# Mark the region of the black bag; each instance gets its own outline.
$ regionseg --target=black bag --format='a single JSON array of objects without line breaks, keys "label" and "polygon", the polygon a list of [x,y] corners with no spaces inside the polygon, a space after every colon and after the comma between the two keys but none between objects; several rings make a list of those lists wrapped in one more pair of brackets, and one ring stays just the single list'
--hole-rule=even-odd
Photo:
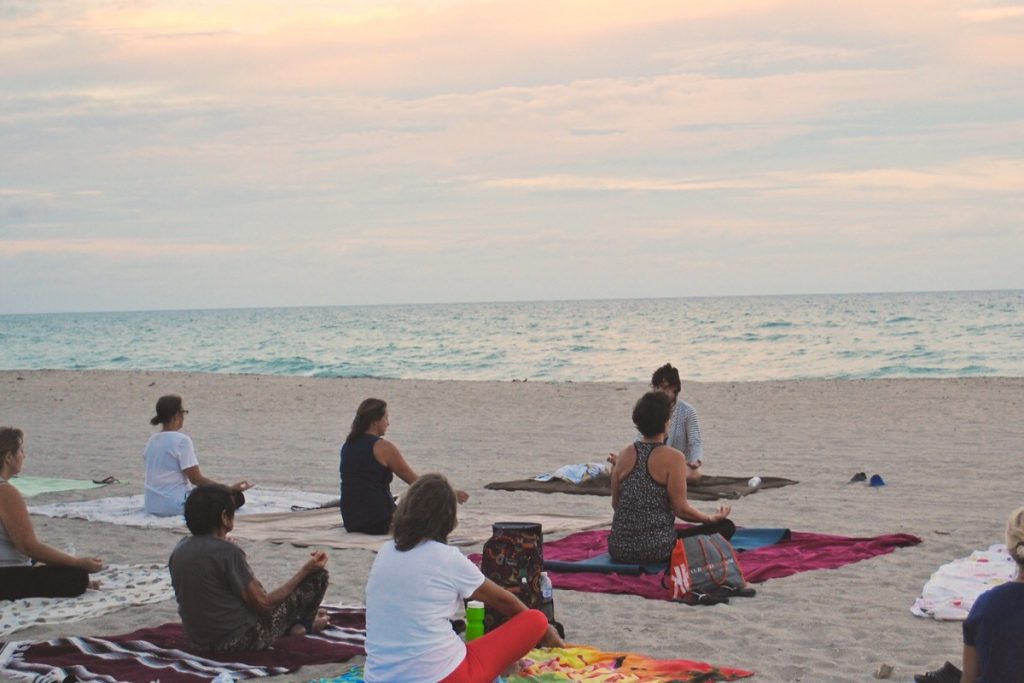
[{"label": "black bag", "polygon": [[[535,523],[508,522],[497,522],[492,525],[492,537],[484,544],[481,565],[481,570],[485,577],[514,594],[529,608],[540,609],[542,605],[541,576],[543,569],[543,536],[541,524]],[[507,621],[506,616],[487,609],[484,623],[486,631],[490,631]],[[562,633],[562,626],[551,619],[552,624]]]}]

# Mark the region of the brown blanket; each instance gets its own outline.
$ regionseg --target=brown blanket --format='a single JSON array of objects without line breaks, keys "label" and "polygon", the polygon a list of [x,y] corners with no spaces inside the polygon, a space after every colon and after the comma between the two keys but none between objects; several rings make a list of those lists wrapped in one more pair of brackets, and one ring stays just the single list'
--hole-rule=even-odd
[{"label": "brown blanket", "polygon": [[[797,481],[778,477],[763,477],[760,485],[754,489],[748,486],[749,477],[732,477],[704,475],[698,483],[687,485],[687,499],[706,501],[725,499],[736,499],[756,492],[761,489],[778,488],[798,483]],[[542,481],[530,479],[488,483],[485,488],[490,490],[523,491],[546,493],[562,493],[582,495],[611,495],[610,478],[600,478],[579,484],[575,484],[557,479]]]},{"label": "brown blanket", "polygon": [[[238,538],[282,544],[286,543],[301,547],[319,546],[340,549],[358,549],[377,550],[389,537],[347,532],[342,526],[339,512],[336,508],[309,511],[237,515],[232,535]],[[540,523],[546,536],[598,528],[610,524],[610,515],[598,517],[587,517],[564,514],[507,513],[479,511],[468,511],[460,509],[456,528],[449,538],[449,545],[468,546],[481,544],[492,536],[491,524],[499,521]]]}]

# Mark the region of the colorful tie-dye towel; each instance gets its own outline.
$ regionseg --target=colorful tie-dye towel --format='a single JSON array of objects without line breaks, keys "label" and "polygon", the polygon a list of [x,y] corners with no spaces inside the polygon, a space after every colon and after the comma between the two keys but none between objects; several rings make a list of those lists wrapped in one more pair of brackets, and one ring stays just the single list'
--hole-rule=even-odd
[{"label": "colorful tie-dye towel", "polygon": [[[561,683],[571,681],[591,683],[699,683],[718,681],[732,681],[752,676],[754,672],[740,669],[718,667],[697,661],[656,659],[637,654],[601,651],[590,647],[575,646],[563,648],[547,648],[531,650],[521,662],[518,673],[498,680],[507,683]],[[361,667],[354,667],[337,678],[321,680],[315,683],[363,683],[363,671]]]},{"label": "colorful tie-dye towel", "polygon": [[637,654],[606,652],[587,647],[575,647],[538,649],[532,650],[521,662],[520,672],[505,679],[508,683],[557,683],[565,681],[581,681],[593,683],[663,683],[707,681],[730,681],[752,676],[754,672],[740,669],[716,667],[706,663],[680,659],[672,660],[656,659]]}]

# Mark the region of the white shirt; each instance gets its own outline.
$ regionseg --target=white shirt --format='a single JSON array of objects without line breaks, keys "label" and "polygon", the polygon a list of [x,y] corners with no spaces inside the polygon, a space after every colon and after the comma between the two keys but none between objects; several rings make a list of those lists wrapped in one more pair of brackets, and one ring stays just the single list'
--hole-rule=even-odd
[{"label": "white shirt", "polygon": [[146,513],[164,516],[182,515],[185,501],[192,487],[182,470],[199,465],[191,437],[176,431],[161,431],[151,436],[144,451],[145,472],[145,496],[144,509]]},{"label": "white shirt", "polygon": [[390,539],[379,551],[371,570],[366,589],[367,656],[364,674],[365,683],[437,683],[456,669],[465,657],[465,644],[453,630],[449,621],[462,606],[462,601],[469,598],[484,582],[484,574],[457,548],[433,541],[425,541],[409,551],[399,551]]}]

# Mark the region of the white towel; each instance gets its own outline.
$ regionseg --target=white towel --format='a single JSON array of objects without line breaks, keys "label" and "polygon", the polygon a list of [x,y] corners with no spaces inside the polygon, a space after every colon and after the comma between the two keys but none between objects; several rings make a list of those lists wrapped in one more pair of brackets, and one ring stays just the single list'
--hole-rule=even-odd
[{"label": "white towel", "polygon": [[964,621],[976,599],[987,590],[1011,580],[1016,576],[1017,566],[1003,544],[995,544],[984,550],[975,551],[968,557],[955,560],[940,567],[931,577],[910,609],[917,616],[947,621]]},{"label": "white towel", "polygon": [[87,590],[83,595],[73,598],[30,598],[8,601],[0,601],[0,637],[4,637],[19,630],[41,624],[69,623],[113,612],[131,606],[155,603],[170,599],[174,596],[169,573],[165,564],[134,565],[111,565],[101,571],[91,575],[90,579],[100,581],[101,587],[97,590]]},{"label": "white towel", "polygon": [[[84,501],[64,502],[29,507],[29,513],[53,517],[71,518],[146,528],[179,529],[185,526],[183,516],[162,517],[148,514],[143,511],[144,496],[140,494],[131,496],[102,498]],[[315,507],[336,499],[337,495],[292,490],[255,488],[245,492],[246,504],[237,511],[237,515],[290,511],[292,506]]]}]

